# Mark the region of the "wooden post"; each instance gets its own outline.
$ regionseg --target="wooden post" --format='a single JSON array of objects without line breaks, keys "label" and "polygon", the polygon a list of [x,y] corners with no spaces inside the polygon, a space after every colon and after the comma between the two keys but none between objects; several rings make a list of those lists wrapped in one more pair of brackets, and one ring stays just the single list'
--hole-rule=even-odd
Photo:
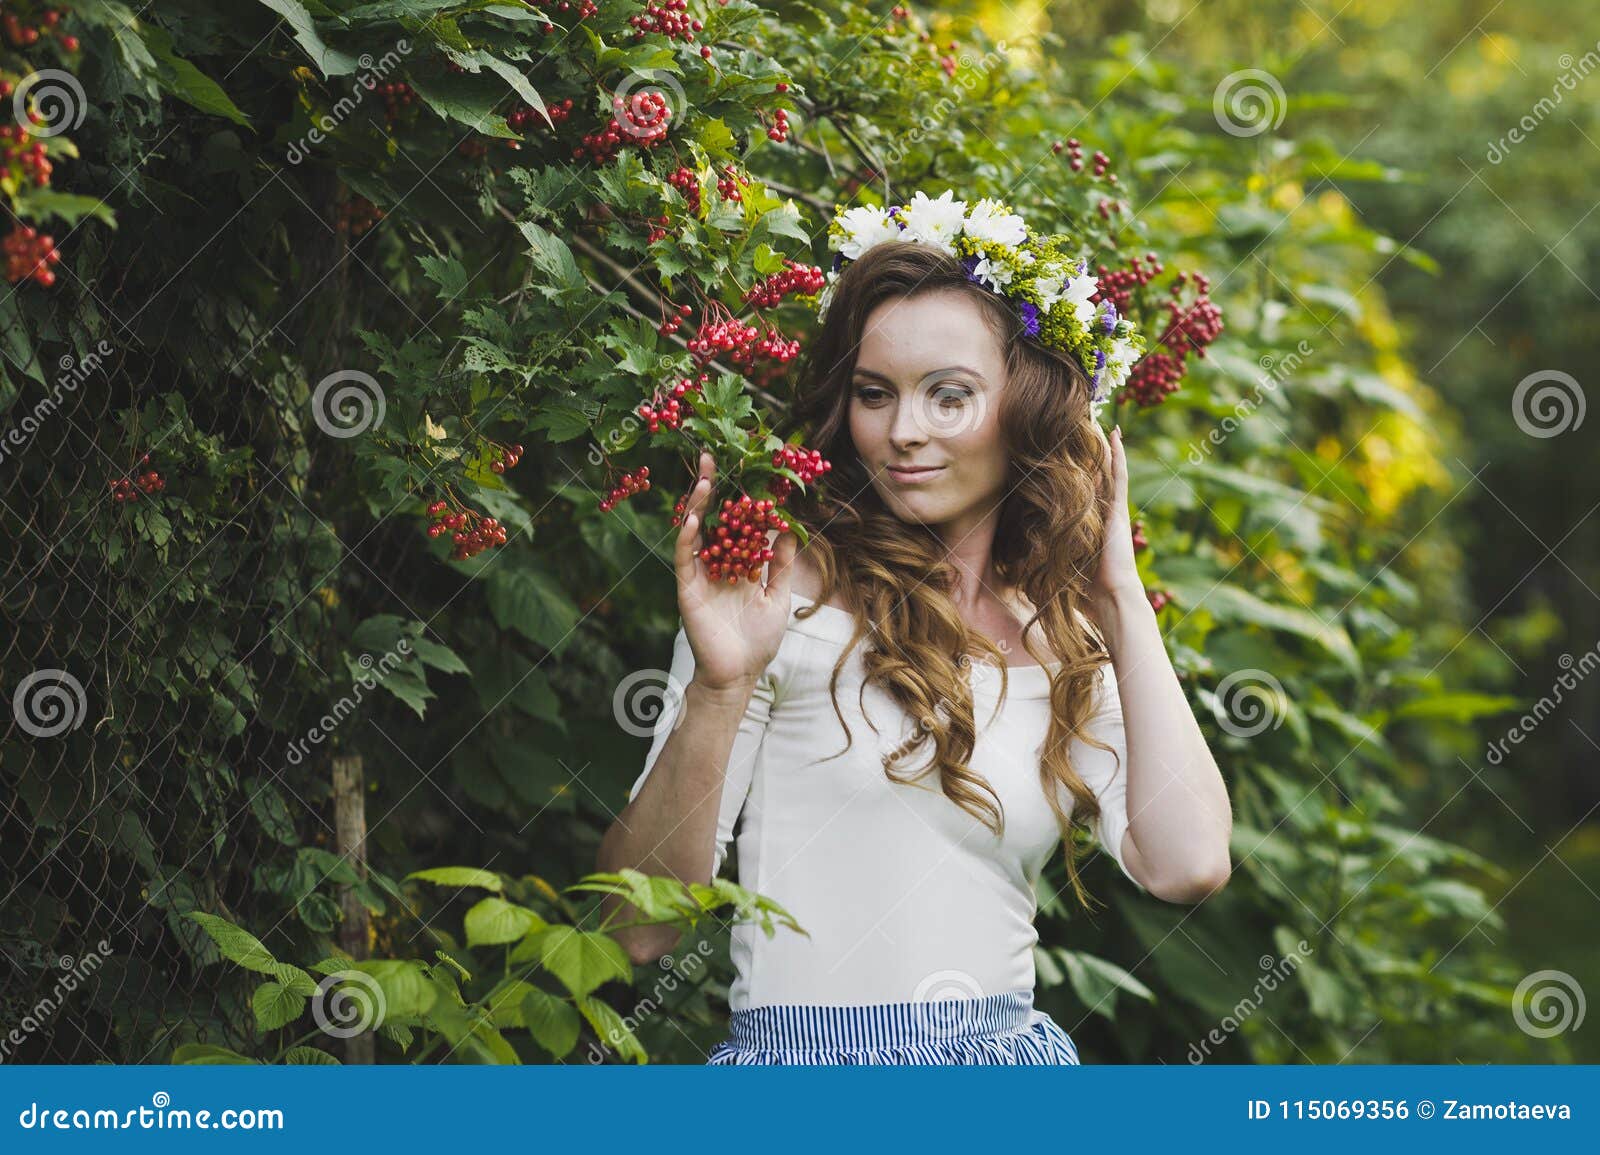
[{"label": "wooden post", "polygon": [[[334,756],[332,763],[332,781],[335,816],[336,852],[350,863],[363,881],[367,878],[365,851],[366,824],[363,761],[359,753]],[[354,959],[363,960],[369,957],[370,913],[353,887],[347,885],[340,887],[340,904],[343,916],[339,933],[340,947]],[[375,1057],[375,1037],[369,1030],[344,1041],[345,1061],[352,1064],[373,1064]]]}]

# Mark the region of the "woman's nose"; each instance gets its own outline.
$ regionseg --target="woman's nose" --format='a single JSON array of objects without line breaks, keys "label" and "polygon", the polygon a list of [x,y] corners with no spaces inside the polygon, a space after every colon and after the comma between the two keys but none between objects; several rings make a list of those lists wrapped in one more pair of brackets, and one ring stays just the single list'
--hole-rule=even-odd
[{"label": "woman's nose", "polygon": [[927,425],[919,411],[916,398],[902,400],[897,406],[890,432],[890,439],[896,450],[902,452],[926,442],[928,435]]}]

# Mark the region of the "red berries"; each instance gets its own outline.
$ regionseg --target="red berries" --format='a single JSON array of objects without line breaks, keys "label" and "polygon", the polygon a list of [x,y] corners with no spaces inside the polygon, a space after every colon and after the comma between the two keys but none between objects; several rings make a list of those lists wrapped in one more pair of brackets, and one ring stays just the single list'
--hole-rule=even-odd
[{"label": "red berries", "polygon": [[392,129],[396,122],[400,120],[404,111],[416,105],[418,99],[409,84],[396,81],[378,85],[376,90],[384,101],[387,126]]},{"label": "red berries", "polygon": [[688,203],[691,212],[698,216],[701,205],[701,199],[698,178],[692,170],[684,166],[680,166],[668,178],[670,184],[680,192]]},{"label": "red berries", "polygon": [[658,33],[670,39],[680,39],[686,42],[693,42],[696,34],[704,28],[701,20],[687,17],[687,0],[667,0],[663,4],[649,3],[644,13],[630,16],[627,22],[635,28],[635,40],[643,39],[648,33]]},{"label": "red berries", "polygon": [[[119,504],[137,502],[142,494],[151,495],[163,491],[167,485],[164,479],[156,470],[148,470],[139,474],[131,480],[126,477],[110,479],[108,485],[114,502]],[[141,456],[140,465],[149,465],[149,454]]]},{"label": "red berries", "polygon": [[1158,591],[1147,591],[1147,598],[1154,611],[1158,612],[1173,600],[1169,592],[1157,590]]},{"label": "red berries", "polygon": [[[527,127],[538,127],[545,124],[544,119],[532,105],[524,105],[507,115],[506,120],[508,126],[514,130],[521,132]],[[571,97],[545,107],[552,127],[559,127],[571,114],[574,102]],[[518,142],[506,142],[513,145]]]},{"label": "red berries", "polygon": [[599,133],[584,135],[579,146],[574,149],[573,156],[575,160],[591,159],[597,164],[603,164],[610,160],[624,144],[630,141],[643,149],[654,148],[664,140],[671,120],[671,111],[664,96],[658,91],[641,91],[630,94],[626,99],[620,95],[613,98],[613,108],[618,115]]},{"label": "red berries", "polygon": [[[1224,327],[1220,311],[1208,296],[1210,281],[1203,274],[1180,271],[1171,289],[1172,299],[1164,302],[1169,314],[1169,322],[1157,339],[1157,346],[1134,366],[1126,387],[1129,394],[1144,408],[1159,404],[1176,389],[1187,368],[1187,357],[1192,351],[1197,358],[1205,358],[1207,346],[1215,341]],[[1194,298],[1186,307],[1181,301],[1186,285],[1194,285]]]},{"label": "red berries", "polygon": [[495,460],[491,462],[490,467],[491,471],[498,475],[516,466],[520,461],[524,448],[518,444],[504,449],[498,453]]},{"label": "red berries", "polygon": [[[34,139],[24,126],[12,123],[0,126],[0,172],[11,177],[17,184],[31,184],[37,187],[48,186],[53,168],[43,143]],[[0,97],[8,97],[11,93],[0,88]],[[15,89],[7,81],[3,89]]]},{"label": "red berries", "polygon": [[621,501],[640,493],[647,492],[651,488],[648,466],[641,466],[635,471],[623,474],[618,483],[599,504],[601,511],[608,512]]},{"label": "red berries", "polygon": [[487,549],[505,544],[507,536],[504,526],[492,517],[486,517],[466,508],[453,512],[448,501],[440,499],[427,506],[427,516],[437,519],[428,529],[429,537],[438,537],[447,532],[451,532],[454,545],[451,555],[452,560],[468,560]]},{"label": "red berries", "polygon": [[732,164],[727,164],[718,179],[718,193],[724,200],[735,201],[742,201],[741,187],[748,183]]},{"label": "red berries", "polygon": [[773,125],[767,131],[767,137],[775,142],[782,143],[788,139],[789,127],[786,110],[780,108],[776,111]]},{"label": "red berries", "polygon": [[775,552],[768,546],[766,535],[769,530],[788,532],[790,524],[777,512],[777,503],[771,499],[755,500],[745,493],[738,500],[726,499],[722,504],[717,523],[697,555],[707,564],[710,580],[736,584],[740,579],[758,582],[762,566],[773,558]]},{"label": "red berries", "polygon": [[[730,364],[751,365],[758,356],[786,363],[800,352],[800,341],[786,337],[770,324],[763,330],[733,318],[720,304],[713,302],[713,311],[708,311],[696,335],[686,343],[688,349],[702,365],[725,355]],[[715,310],[720,310],[722,315],[718,317]]]},{"label": "red berries", "polygon": [[[685,304],[677,307],[670,315],[664,315],[662,320],[657,329],[658,333],[663,336],[668,336],[678,331],[684,319],[692,314],[692,309],[689,305]],[[670,306],[670,301],[665,304]]]},{"label": "red berries", "polygon": [[356,196],[338,204],[335,224],[338,231],[347,234],[353,238],[362,236],[384,217],[384,212],[364,197]]},{"label": "red berries", "polygon": [[785,445],[773,454],[772,463],[775,468],[788,468],[799,476],[804,483],[809,484],[817,478],[831,471],[832,464],[823,458],[819,451],[798,446]]},{"label": "red berries", "polygon": [[59,263],[60,255],[50,235],[40,235],[33,227],[18,225],[0,241],[0,255],[4,258],[6,280],[14,284],[30,278],[46,288],[52,286],[57,278],[49,265]]},{"label": "red berries", "polygon": [[759,308],[774,308],[786,294],[813,295],[820,292],[826,283],[823,272],[819,267],[803,265],[791,259],[785,262],[787,267],[784,271],[774,274],[746,292],[743,300]]},{"label": "red berries", "polygon": [[1144,524],[1142,520],[1134,520],[1132,527],[1132,541],[1135,554],[1142,552],[1148,548],[1149,544],[1144,532]]},{"label": "red berries", "polygon": [[655,434],[663,425],[670,430],[678,429],[683,419],[694,411],[687,395],[700,391],[709,379],[709,374],[701,373],[697,381],[689,378],[683,378],[673,386],[669,396],[663,404],[659,392],[648,401],[641,404],[637,410],[639,416],[646,420],[650,433]]}]

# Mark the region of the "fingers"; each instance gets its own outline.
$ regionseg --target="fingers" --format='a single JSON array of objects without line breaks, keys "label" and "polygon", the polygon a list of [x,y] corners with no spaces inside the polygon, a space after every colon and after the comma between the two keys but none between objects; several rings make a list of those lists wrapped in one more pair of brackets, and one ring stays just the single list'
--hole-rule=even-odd
[{"label": "fingers", "polygon": [[684,516],[675,545],[675,566],[680,583],[690,581],[695,575],[696,540],[703,521],[703,512],[710,499],[713,486],[714,461],[710,453],[702,451],[699,461],[699,475],[691,491],[685,506]]},{"label": "fingers", "polygon": [[792,563],[798,551],[798,537],[792,532],[786,532],[779,535],[774,551],[774,556],[768,566],[767,594],[786,603],[790,595],[793,568]]}]

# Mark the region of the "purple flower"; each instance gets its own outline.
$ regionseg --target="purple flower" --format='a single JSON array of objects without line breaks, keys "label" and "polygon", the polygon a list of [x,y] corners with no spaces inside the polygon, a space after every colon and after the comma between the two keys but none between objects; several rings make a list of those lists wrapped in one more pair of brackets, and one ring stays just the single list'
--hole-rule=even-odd
[{"label": "purple flower", "polygon": [[1024,332],[1031,337],[1037,337],[1040,329],[1039,310],[1032,302],[1023,301],[1020,305],[1020,311],[1023,323]]},{"label": "purple flower", "polygon": [[975,275],[975,270],[981,259],[973,255],[962,259],[962,263],[968,280],[981,285],[985,284],[980,278]]},{"label": "purple flower", "polygon": [[832,271],[837,272],[841,268],[844,261],[844,255],[841,253],[835,253],[832,264]]},{"label": "purple flower", "polygon": [[1106,363],[1106,356],[1103,350],[1096,349],[1096,367],[1091,382],[1091,400],[1100,400],[1100,386]]},{"label": "purple flower", "polygon": [[1105,315],[1103,321],[1104,332],[1109,336],[1115,332],[1118,316],[1114,303],[1108,300],[1105,304]]}]

